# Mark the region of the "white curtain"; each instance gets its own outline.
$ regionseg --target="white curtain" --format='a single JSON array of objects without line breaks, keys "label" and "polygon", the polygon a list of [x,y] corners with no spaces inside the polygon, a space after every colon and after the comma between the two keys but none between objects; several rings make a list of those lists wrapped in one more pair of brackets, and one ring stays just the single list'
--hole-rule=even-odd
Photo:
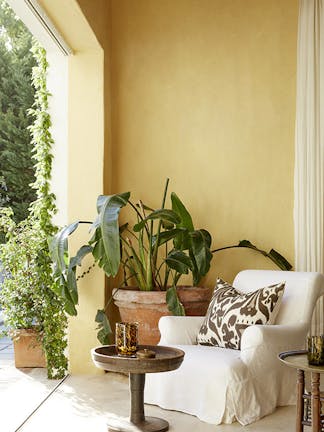
[{"label": "white curtain", "polygon": [[[300,0],[297,57],[297,92],[295,154],[295,207],[294,211],[295,225],[295,269],[301,271],[315,271],[324,272],[324,141],[324,5],[324,0]],[[324,333],[323,323],[324,309],[324,304],[321,299],[317,305],[313,318],[312,329],[313,334]]]}]

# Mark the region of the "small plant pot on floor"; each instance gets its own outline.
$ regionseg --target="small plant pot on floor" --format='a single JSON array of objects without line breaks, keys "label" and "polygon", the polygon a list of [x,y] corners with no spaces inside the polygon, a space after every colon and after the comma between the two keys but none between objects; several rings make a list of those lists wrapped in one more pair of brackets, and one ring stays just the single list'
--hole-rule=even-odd
[{"label": "small plant pot on floor", "polygon": [[46,368],[46,361],[43,349],[42,348],[41,340],[39,338],[39,333],[32,329],[18,329],[20,330],[15,330],[13,340],[14,350],[15,368],[26,368],[33,367]]}]

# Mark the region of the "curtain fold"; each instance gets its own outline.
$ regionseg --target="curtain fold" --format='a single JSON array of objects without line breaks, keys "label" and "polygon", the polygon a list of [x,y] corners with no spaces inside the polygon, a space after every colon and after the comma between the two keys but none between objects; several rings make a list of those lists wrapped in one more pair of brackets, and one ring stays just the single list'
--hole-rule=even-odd
[{"label": "curtain fold", "polygon": [[[297,58],[297,89],[296,112],[295,157],[295,204],[294,211],[295,233],[295,269],[299,271],[315,271],[324,272],[324,240],[323,236],[324,212],[324,153],[323,144],[324,86],[324,0],[300,0],[299,12]],[[324,311],[324,303],[321,298],[316,307],[313,319],[311,332],[315,334],[324,333],[323,323]]]}]

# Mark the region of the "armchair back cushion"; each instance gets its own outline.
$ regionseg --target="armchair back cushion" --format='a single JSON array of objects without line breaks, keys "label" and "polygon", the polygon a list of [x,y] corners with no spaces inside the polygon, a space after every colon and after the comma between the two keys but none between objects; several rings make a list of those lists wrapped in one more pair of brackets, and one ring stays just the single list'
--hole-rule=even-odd
[{"label": "armchair back cushion", "polygon": [[276,319],[275,324],[288,324],[305,323],[310,324],[313,310],[319,294],[323,289],[323,275],[319,273],[313,272],[274,271],[274,270],[244,270],[237,274],[232,284],[239,290],[243,292],[250,292],[264,286],[276,283],[285,282],[285,291],[278,314]]}]

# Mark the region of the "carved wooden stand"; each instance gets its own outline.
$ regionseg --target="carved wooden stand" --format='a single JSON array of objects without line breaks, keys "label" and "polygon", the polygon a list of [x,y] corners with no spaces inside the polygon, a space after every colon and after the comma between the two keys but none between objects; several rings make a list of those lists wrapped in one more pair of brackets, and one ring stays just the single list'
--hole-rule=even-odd
[{"label": "carved wooden stand", "polygon": [[120,357],[115,354],[115,346],[112,345],[95,348],[92,352],[92,357],[96,366],[105,370],[120,372],[128,372],[129,376],[131,407],[129,420],[121,418],[107,419],[108,431],[113,432],[133,432],[137,431],[152,432],[163,432],[168,431],[169,427],[168,422],[162,419],[154,417],[145,417],[144,410],[144,399],[145,373],[162,372],[168,371],[176,369],[181,365],[184,356],[184,352],[178,349],[168,347],[143,345],[138,348],[154,350],[156,354],[156,358],[134,358]]}]

